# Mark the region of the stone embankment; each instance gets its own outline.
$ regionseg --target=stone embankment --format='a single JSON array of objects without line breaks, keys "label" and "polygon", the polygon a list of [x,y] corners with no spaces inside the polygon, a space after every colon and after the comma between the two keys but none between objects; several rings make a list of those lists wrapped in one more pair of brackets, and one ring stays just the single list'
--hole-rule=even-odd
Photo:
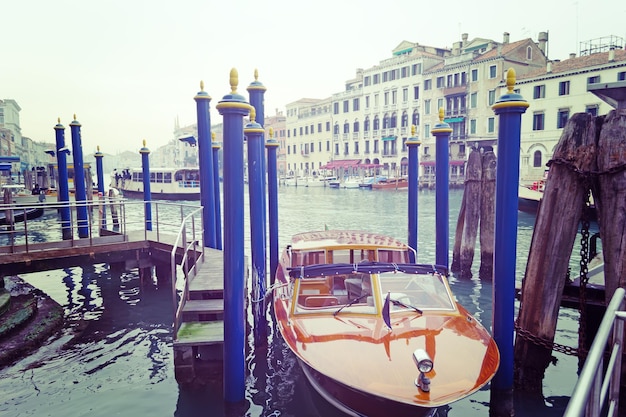
[{"label": "stone embankment", "polygon": [[33,287],[18,277],[4,277],[5,290],[0,290],[0,369],[13,363],[20,358],[25,356],[45,343],[47,339],[62,328],[64,319],[64,312],[62,307],[43,292]]}]

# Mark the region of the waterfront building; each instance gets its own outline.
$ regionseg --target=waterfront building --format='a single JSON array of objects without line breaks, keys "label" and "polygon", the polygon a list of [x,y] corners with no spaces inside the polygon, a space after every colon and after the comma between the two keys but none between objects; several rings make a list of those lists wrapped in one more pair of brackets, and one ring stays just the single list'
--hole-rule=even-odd
[{"label": "waterfront building", "polygon": [[522,117],[522,122],[520,174],[523,180],[530,181],[542,179],[546,165],[551,158],[569,117],[575,113],[586,112],[595,116],[606,114],[613,108],[591,92],[587,91],[588,86],[626,81],[626,55],[623,38],[611,37],[601,38],[582,43],[579,57],[572,53],[567,60],[548,61],[546,66],[518,77],[516,87],[519,93],[530,102],[526,117]]},{"label": "waterfront building", "polygon": [[463,181],[465,162],[470,149],[496,150],[498,125],[491,106],[506,92],[506,71],[513,67],[517,75],[516,89],[530,104],[529,114],[522,118],[521,181],[533,181],[541,178],[567,120],[572,113],[583,111],[604,114],[612,108],[585,89],[589,83],[623,81],[625,61],[623,39],[614,37],[603,43],[591,41],[582,44],[581,57],[573,55],[566,61],[549,60],[547,56],[548,33],[540,32],[537,43],[530,38],[512,42],[506,31],[501,42],[483,38],[469,39],[467,33],[450,49],[425,46],[405,41],[394,49],[391,57],[368,69],[356,69],[356,76],[345,83],[346,89],[324,99],[304,98],[286,105],[286,167],[288,174],[304,176],[317,174],[322,167],[343,167],[342,175],[356,174],[357,166],[370,165],[379,166],[382,173],[392,176],[406,175],[408,151],[405,143],[411,132],[410,126],[415,125],[422,144],[420,148],[420,179],[424,182],[435,177],[435,139],[429,131],[439,120],[439,109],[444,108],[444,119],[453,130],[450,139],[450,167],[451,183]]},{"label": "waterfront building", "polygon": [[286,117],[283,111],[275,110],[275,115],[265,117],[264,127],[265,131],[265,140],[269,140],[269,129],[272,128],[274,133],[273,137],[279,144],[277,151],[277,174],[279,178],[283,178],[286,174],[286,152],[287,148],[286,137],[287,132],[286,127]]}]

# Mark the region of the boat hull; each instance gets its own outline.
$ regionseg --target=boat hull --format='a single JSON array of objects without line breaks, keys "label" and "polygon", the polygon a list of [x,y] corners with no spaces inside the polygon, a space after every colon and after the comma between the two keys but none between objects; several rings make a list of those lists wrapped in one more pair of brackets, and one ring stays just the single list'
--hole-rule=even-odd
[{"label": "boat hull", "polygon": [[[44,207],[29,208],[25,209],[18,207],[12,211],[13,219],[13,223],[23,222],[25,218],[29,220],[34,219],[41,217],[44,213]],[[7,219],[6,209],[0,212],[0,225],[9,225],[10,223]]]},{"label": "boat hull", "polygon": [[299,359],[300,365],[311,386],[327,401],[346,414],[352,416],[382,417],[395,416],[428,417],[433,416],[437,409],[435,408],[424,408],[388,400],[384,398],[374,396],[370,393],[366,393],[352,388],[322,374]]}]

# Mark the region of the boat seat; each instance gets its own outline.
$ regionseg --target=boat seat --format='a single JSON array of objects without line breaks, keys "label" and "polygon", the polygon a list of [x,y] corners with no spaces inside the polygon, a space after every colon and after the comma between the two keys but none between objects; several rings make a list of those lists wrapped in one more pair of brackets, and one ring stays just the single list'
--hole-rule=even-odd
[{"label": "boat seat", "polygon": [[359,278],[348,278],[344,281],[348,296],[348,298],[352,300],[361,296],[362,292],[362,280]]},{"label": "boat seat", "polygon": [[334,306],[338,305],[338,298],[333,296],[308,296],[305,301],[305,307],[319,307]]}]

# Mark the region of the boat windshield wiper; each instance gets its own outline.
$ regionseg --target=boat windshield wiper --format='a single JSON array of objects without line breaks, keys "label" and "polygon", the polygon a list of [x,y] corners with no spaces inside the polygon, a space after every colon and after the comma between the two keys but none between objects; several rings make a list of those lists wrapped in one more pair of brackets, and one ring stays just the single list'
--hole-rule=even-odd
[{"label": "boat windshield wiper", "polygon": [[342,306],[336,311],[332,314],[335,316],[342,310],[345,308],[350,306],[356,303],[369,296],[369,294],[365,294],[353,299],[346,304],[345,304]]},{"label": "boat windshield wiper", "polygon": [[415,310],[418,314],[423,314],[423,311],[416,307],[412,305],[404,303],[398,300],[389,298],[390,302],[396,306],[405,307],[403,308],[411,309]]}]

